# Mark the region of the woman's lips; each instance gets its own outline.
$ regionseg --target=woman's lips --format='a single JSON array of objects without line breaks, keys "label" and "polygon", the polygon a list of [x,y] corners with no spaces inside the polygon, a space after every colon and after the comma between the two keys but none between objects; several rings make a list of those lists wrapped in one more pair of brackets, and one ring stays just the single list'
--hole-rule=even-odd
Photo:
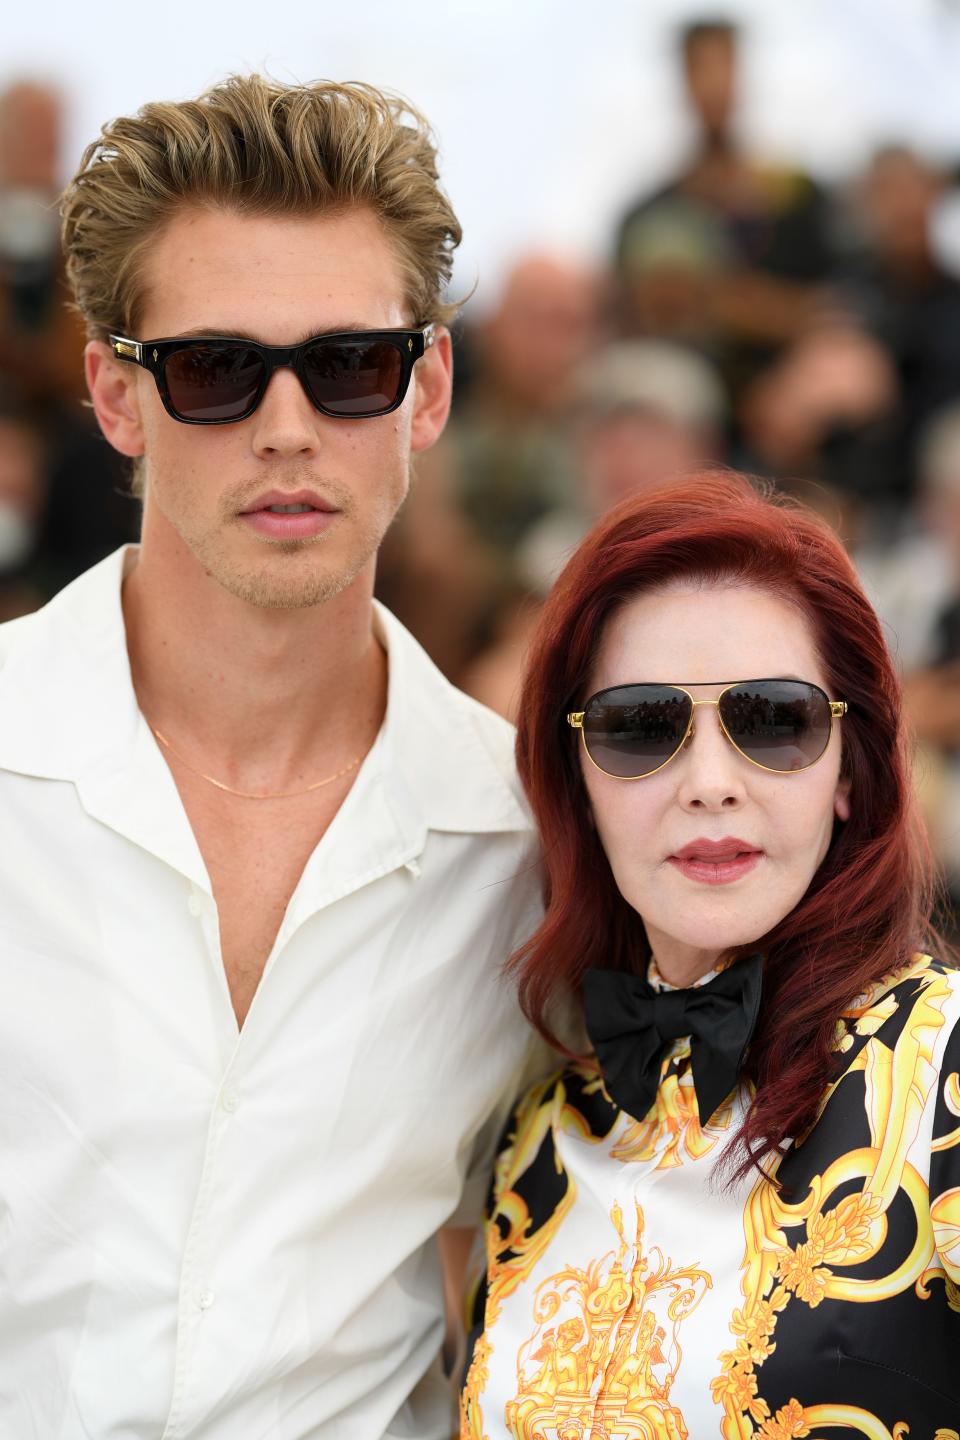
[{"label": "woman's lips", "polygon": [[734,838],[717,841],[694,841],[668,857],[668,862],[689,880],[710,885],[720,885],[734,882],[752,871],[763,857],[764,852],[744,841]]}]

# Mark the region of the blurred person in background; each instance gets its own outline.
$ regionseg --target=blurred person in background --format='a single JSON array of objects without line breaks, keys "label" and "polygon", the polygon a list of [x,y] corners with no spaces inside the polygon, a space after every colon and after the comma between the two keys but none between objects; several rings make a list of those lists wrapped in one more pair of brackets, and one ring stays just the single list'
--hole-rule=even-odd
[{"label": "blurred person in background", "polygon": [[41,424],[22,395],[8,385],[0,384],[0,622],[16,618],[35,609],[49,596],[49,580],[43,576],[37,554],[47,494],[46,448]]},{"label": "blurred person in background", "polygon": [[43,493],[42,508],[30,517],[36,534],[33,583],[21,589],[18,604],[40,604],[91,564],[137,534],[137,505],[126,495],[125,470],[81,402],[86,393],[83,375],[84,329],[70,305],[60,246],[58,202],[64,119],[63,97],[54,86],[22,78],[0,92],[0,379],[22,394],[44,436],[38,489]]},{"label": "blurred person in background", "polygon": [[84,397],[82,353],[85,339],[81,323],[66,306],[59,232],[58,203],[64,104],[58,90],[35,81],[20,80],[0,93],[0,372],[14,374],[32,399],[53,402]]},{"label": "blurred person in background", "polygon": [[0,629],[0,1170],[0,1434],[66,1440],[175,1433],[184,1440],[450,1440],[453,1400],[441,1366],[445,1301],[440,1250],[459,1260],[466,1229],[479,1219],[494,1142],[535,1045],[501,967],[540,916],[539,875],[506,724],[452,688],[400,624],[371,598],[378,546],[408,488],[410,460],[439,437],[451,399],[450,305],[442,299],[461,227],[437,179],[435,143],[423,117],[404,102],[363,84],[282,85],[256,75],[232,77],[193,101],[149,104],[104,126],[63,197],[69,275],[89,332],[86,378],[103,435],[129,463],[144,507],[141,543],[108,556],[39,611]]},{"label": "blurred person in background", "polygon": [[813,326],[790,345],[746,390],[739,406],[740,466],[776,480],[826,516],[851,547],[889,537],[899,525],[898,474],[893,447],[899,421],[899,387],[895,366],[883,345],[860,327],[838,317]]},{"label": "blurred person in background", "polygon": [[794,338],[823,301],[822,283],[831,275],[834,261],[831,212],[826,196],[808,176],[794,169],[759,161],[747,152],[736,132],[741,38],[735,25],[724,18],[702,18],[685,25],[677,39],[685,92],[697,128],[696,150],[679,174],[653,194],[643,197],[622,220],[617,237],[616,254],[627,330],[698,342],[720,364],[733,397],[779,347]]},{"label": "blurred person in background", "polygon": [[445,673],[456,677],[488,640],[502,608],[524,589],[515,560],[527,534],[545,514],[573,499],[575,484],[569,420],[575,372],[601,340],[603,280],[586,266],[544,253],[522,257],[507,275],[495,306],[484,319],[467,325],[472,372],[471,383],[437,447],[417,460],[415,482],[400,518],[387,537],[377,590]]},{"label": "blurred person in background", "polygon": [[896,370],[900,394],[900,426],[891,458],[901,500],[909,501],[916,479],[916,449],[921,431],[936,410],[960,394],[960,281],[945,269],[933,243],[933,219],[947,187],[947,173],[903,145],[880,149],[852,193],[856,223],[861,233],[860,249],[846,263],[838,297],[889,352]]},{"label": "blurred person in background", "polygon": [[520,260],[508,274],[494,309],[473,331],[474,376],[466,402],[457,412],[429,463],[446,469],[455,503],[479,538],[507,560],[531,523],[557,500],[571,492],[572,476],[566,428],[576,371],[600,341],[600,286],[598,276],[584,266],[549,255],[529,255]]},{"label": "blurred person in background", "polygon": [[524,587],[518,600],[503,607],[494,640],[461,675],[466,692],[514,721],[527,645],[539,617],[541,604],[571,554],[597,520],[622,501],[663,485],[665,478],[683,475],[722,459],[726,422],[724,386],[714,368],[696,352],[659,340],[624,340],[608,345],[580,367],[574,379],[572,403],[574,452],[577,464],[577,488],[572,500],[550,511],[530,529],[516,556],[516,571]]},{"label": "blurred person in background", "polygon": [[643,206],[629,222],[629,239],[620,241],[619,268],[624,286],[620,311],[621,329],[628,335],[651,337],[693,346],[718,362],[728,361],[728,348],[713,316],[713,297],[733,261],[733,251],[723,222],[697,202],[673,193]]},{"label": "blurred person in background", "polygon": [[525,581],[541,598],[546,595],[569,557],[595,522],[621,501],[662,485],[665,479],[722,460],[727,415],[724,389],[716,370],[697,352],[665,341],[636,339],[613,342],[580,367],[575,379],[573,407],[577,486],[574,503],[543,518],[524,543],[519,561]]},{"label": "blurred person in background", "polygon": [[920,436],[918,448],[918,489],[915,528],[892,547],[873,546],[854,556],[867,589],[883,621],[904,682],[906,710],[919,747],[916,768],[921,798],[947,885],[948,922],[955,935],[960,927],[960,403],[955,402],[931,417]]}]

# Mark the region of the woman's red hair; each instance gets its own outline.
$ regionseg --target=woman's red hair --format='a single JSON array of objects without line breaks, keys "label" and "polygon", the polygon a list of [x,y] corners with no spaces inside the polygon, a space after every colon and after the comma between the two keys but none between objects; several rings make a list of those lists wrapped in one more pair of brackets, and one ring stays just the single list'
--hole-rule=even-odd
[{"label": "woman's red hair", "polygon": [[813,1122],[831,1073],[839,1016],[859,995],[930,942],[934,880],[929,848],[914,808],[899,684],[877,617],[842,546],[828,525],[806,509],[766,492],[734,472],[710,472],[623,503],[596,527],[570,560],[546,603],[531,652],[521,700],[517,750],[519,770],[541,833],[546,865],[546,915],[538,930],[512,959],[524,1011],[547,1038],[557,1043],[549,1017],[554,1001],[578,991],[589,966],[644,973],[650,954],[642,922],[618,891],[590,817],[576,732],[566,724],[566,712],[582,708],[602,635],[610,616],[629,598],[679,579],[698,578],[766,588],[798,604],[810,626],[831,692],[850,706],[842,724],[842,773],[851,783],[851,817],[835,824],[831,847],[801,901],[772,931],[736,956],[762,949],[766,957],[762,1007],[745,1068],[757,1094],[728,1154],[739,1151],[738,1176],[787,1139],[803,1135]]}]

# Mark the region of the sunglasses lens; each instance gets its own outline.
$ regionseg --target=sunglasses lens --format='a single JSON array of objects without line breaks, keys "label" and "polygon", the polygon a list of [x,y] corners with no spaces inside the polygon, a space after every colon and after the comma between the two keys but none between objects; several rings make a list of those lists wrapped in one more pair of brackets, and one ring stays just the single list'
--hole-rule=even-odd
[{"label": "sunglasses lens", "polygon": [[399,346],[388,341],[353,341],[319,342],[304,353],[302,373],[304,382],[313,402],[329,413],[344,416],[371,416],[389,409],[397,399],[403,371],[402,355]]},{"label": "sunglasses lens", "polygon": [[688,727],[691,711],[691,701],[683,691],[667,685],[635,684],[608,689],[591,698],[587,705],[583,719],[583,736],[588,753],[595,764],[608,775],[621,778],[639,778],[660,768],[674,755],[682,743]]},{"label": "sunglasses lens", "polygon": [[239,344],[196,344],[171,353],[164,364],[164,375],[169,400],[176,413],[184,419],[210,422],[236,420],[253,410],[263,380],[264,362],[257,352]]},{"label": "sunglasses lens", "polygon": [[725,692],[720,701],[720,717],[731,741],[750,759],[769,770],[791,772],[809,767],[823,755],[830,738],[831,716],[829,698],[819,687],[807,682],[784,680],[763,680],[737,685]]}]

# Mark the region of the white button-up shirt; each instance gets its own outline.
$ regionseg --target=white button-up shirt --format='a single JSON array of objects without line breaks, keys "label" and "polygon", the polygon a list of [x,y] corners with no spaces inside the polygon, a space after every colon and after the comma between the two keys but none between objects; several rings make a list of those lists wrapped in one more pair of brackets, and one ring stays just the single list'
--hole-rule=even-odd
[{"label": "white button-up shirt", "polygon": [[382,731],[293,894],[245,1024],[238,1030],[220,956],[217,912],[206,870],[170,772],[138,710],[131,684],[120,603],[122,551],[80,578],[41,612],[0,628],[0,1435],[3,1440],[326,1440],[448,1440],[450,1399],[436,1359],[442,1333],[442,1290],[434,1233],[446,1223],[470,1223],[482,1210],[487,1146],[505,1116],[533,1044],[500,969],[537,920],[538,888],[530,828],[513,771],[510,728],[452,688],[394,618],[377,612],[389,660],[388,710]]}]

